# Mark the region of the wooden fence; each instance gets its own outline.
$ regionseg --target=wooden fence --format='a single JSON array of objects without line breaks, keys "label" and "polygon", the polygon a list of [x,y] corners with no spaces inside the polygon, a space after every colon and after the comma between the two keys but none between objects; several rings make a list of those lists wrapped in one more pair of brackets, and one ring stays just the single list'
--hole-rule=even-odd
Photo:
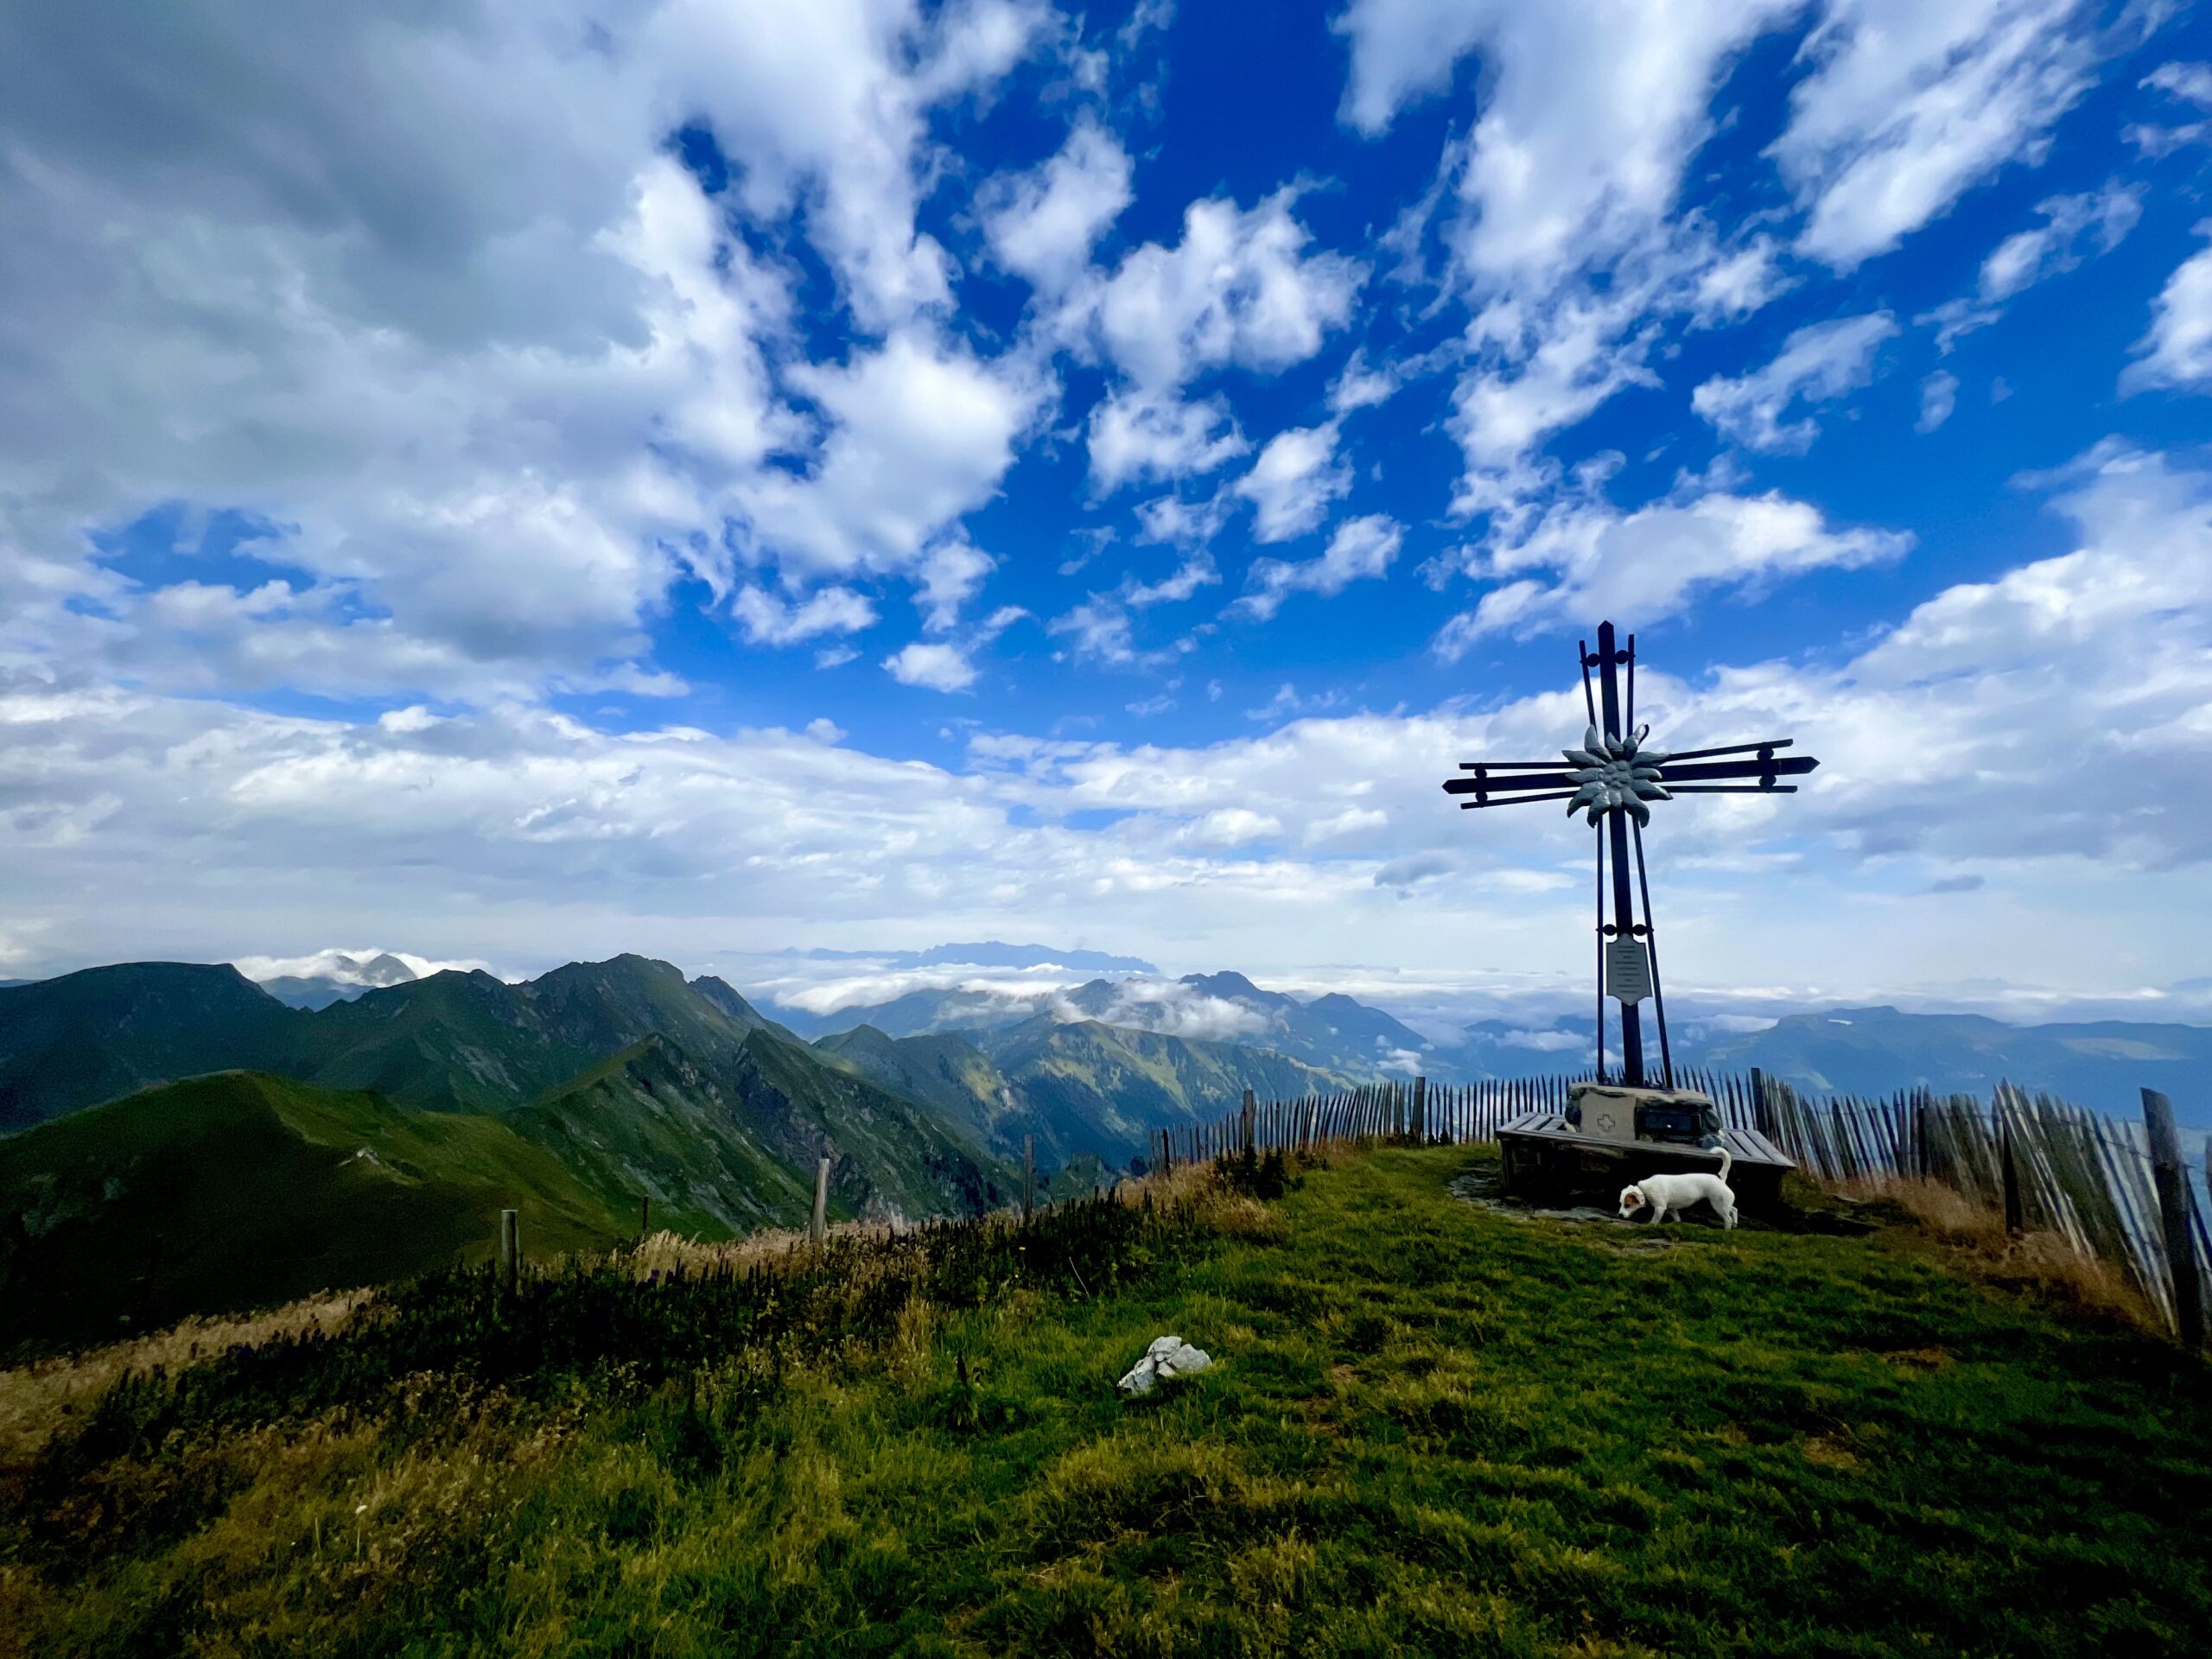
[{"label": "wooden fence", "polygon": [[[1939,1182],[2003,1217],[2009,1230],[2056,1233],[2081,1254],[2113,1264],[2177,1332],[2192,1304],[2201,1325],[2203,1298],[2196,1288],[2211,1282],[2212,1144],[2206,1148],[2203,1186],[2169,1161],[2164,1200],[2149,1128],[2000,1084],[1987,1104],[1973,1096],[1903,1090],[1885,1099],[1851,1096],[1816,1096],[1754,1071],[1745,1077],[1677,1068],[1677,1080],[1709,1095],[1731,1128],[1758,1129],[1787,1151],[1809,1177],[1826,1183],[1877,1186],[1898,1179]],[[1299,1099],[1257,1102],[1248,1090],[1243,1105],[1217,1118],[1154,1133],[1153,1159],[1164,1166],[1252,1152],[1315,1149],[1333,1143],[1468,1144],[1495,1141],[1499,1128],[1529,1110],[1563,1109],[1571,1084],[1594,1076],[1589,1072],[1440,1085],[1423,1077]]]}]

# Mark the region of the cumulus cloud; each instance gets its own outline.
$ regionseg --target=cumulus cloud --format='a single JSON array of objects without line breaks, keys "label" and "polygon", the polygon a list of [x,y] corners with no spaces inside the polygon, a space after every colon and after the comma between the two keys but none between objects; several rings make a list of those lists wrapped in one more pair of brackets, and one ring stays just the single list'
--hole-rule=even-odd
[{"label": "cumulus cloud", "polygon": [[1276,435],[1262,448],[1250,471],[1234,485],[1236,493],[1255,504],[1253,538],[1260,543],[1274,543],[1304,536],[1319,526],[1332,502],[1351,491],[1350,467],[1337,453],[1338,429],[1331,423],[1319,427],[1290,429]]},{"label": "cumulus cloud", "polygon": [[1048,293],[1065,291],[1088,264],[1094,244],[1133,200],[1131,160],[1115,136],[1088,116],[1078,120],[1063,149],[1039,169],[990,184],[978,196],[990,245],[1000,263]]},{"label": "cumulus cloud", "polygon": [[1955,410],[1959,383],[1956,377],[1947,372],[1938,371],[1924,378],[1921,386],[1921,410],[1916,423],[1916,430],[1924,434],[1936,430],[1948,420]]},{"label": "cumulus cloud", "polygon": [[877,620],[874,607],[865,596],[849,588],[823,588],[796,605],[756,587],[748,586],[735,594],[731,607],[748,640],[778,646],[800,643],[830,633],[843,634],[864,631]]},{"label": "cumulus cloud", "polygon": [[[730,230],[733,212],[774,230],[798,212],[854,315],[901,351],[947,359],[915,319],[945,302],[944,252],[913,226],[921,179],[932,167],[925,111],[1000,79],[1035,39],[1042,10],[980,0],[924,15],[916,6],[734,9],[678,1],[584,16],[501,5],[446,10],[431,27],[334,13],[257,18],[188,8],[165,29],[162,96],[109,95],[141,81],[122,44],[64,12],[23,22],[2,55],[10,257],[0,276],[0,404],[10,563],[42,572],[50,643],[159,655],[162,612],[86,561],[82,537],[172,498],[251,511],[279,527],[258,555],[296,575],[287,633],[298,690],[491,699],[588,683],[654,683],[643,625],[687,572],[725,597],[738,583],[713,551],[724,518],[758,508],[759,556],[780,563],[785,531],[798,573],[905,566],[919,545],[913,526],[972,505],[1005,469],[994,428],[941,372],[925,395],[959,454],[918,453],[912,429],[880,429],[821,380],[831,418],[820,432],[784,397],[765,348],[791,355],[789,271]],[[796,452],[837,485],[884,480],[851,513],[752,485],[775,451]],[[665,152],[672,111],[713,134],[734,182],[718,201]],[[912,479],[913,465],[950,463],[950,486],[932,494]],[[112,626],[68,624],[69,606]]]},{"label": "cumulus cloud", "polygon": [[1476,567],[1495,584],[1473,609],[1453,617],[1439,632],[1433,648],[1446,661],[1457,660],[1482,639],[1497,635],[1526,637],[1570,615],[1602,614],[1629,617],[1646,626],[1679,613],[1695,599],[1720,593],[1746,597],[1788,577],[1822,568],[1855,569],[1896,560],[1913,544],[1909,535],[1873,530],[1832,528],[1816,506],[1773,491],[1751,497],[1723,490],[1688,495],[1624,512],[1599,499],[1570,502],[1549,511],[1524,538],[1495,549]]},{"label": "cumulus cloud", "polygon": [[1488,279],[1548,276],[1628,245],[1672,207],[1684,168],[1710,129],[1709,104],[1733,54],[1795,8],[1795,0],[1714,0],[1659,9],[1629,0],[1570,0],[1539,7],[1492,0],[1356,0],[1335,25],[1351,42],[1351,69],[1342,113],[1369,135],[1380,133],[1408,100],[1449,86],[1457,59],[1479,47],[1490,74],[1457,192],[1465,210],[1454,238],[1454,258],[1464,270]]},{"label": "cumulus cloud", "polygon": [[[2170,275],[2154,304],[2152,327],[2133,349],[2138,359],[2121,377],[2122,390],[2132,391],[2158,387],[2193,391],[2212,386],[2212,246],[2189,257]],[[2212,235],[2212,219],[2197,226],[2198,234]]]},{"label": "cumulus cloud", "polygon": [[1014,622],[1027,613],[1019,607],[1003,607],[968,632],[964,638],[952,640],[939,639],[912,641],[885,659],[882,665],[896,681],[909,686],[949,693],[967,691],[973,687],[980,674],[972,658]]},{"label": "cumulus cloud", "polygon": [[[1461,961],[1471,931],[1496,955],[1580,981],[1586,852],[1549,812],[1459,814],[1436,789],[1460,759],[1542,757],[1580,730],[1581,697],[1568,683],[1479,709],[1319,715],[1207,746],[1077,741],[978,731],[959,767],[880,757],[790,732],[661,728],[613,733],[524,707],[376,721],[299,716],[53,678],[14,669],[0,678],[0,903],[43,969],[146,956],[300,955],[408,913],[424,957],[492,960],[517,969],[628,947],[702,963],[737,938],[842,937],[888,925],[988,935],[1010,912],[1123,938],[1238,938],[1243,963],[1389,960],[1416,970]],[[1818,956],[1832,982],[1875,986],[1905,950],[1930,980],[1984,973],[1991,952],[2034,951],[2065,918],[2083,976],[2124,949],[2179,979],[2185,941],[2158,955],[2174,901],[2168,872],[2212,860],[2212,689],[2200,551],[2212,536],[2212,478],[2171,460],[2111,444],[2044,483],[2071,536],[2070,551],[1939,592],[1852,657],[1821,665],[1751,659],[1676,678],[1657,639],[1638,676],[1638,709],[1672,747],[1788,734],[1823,763],[1800,796],[1688,798],[1671,806],[1651,847],[1671,905],[1707,918],[1696,944],[1677,948],[1684,975],[1787,974],[1753,914],[1768,882],[1745,883],[1744,858],[1793,853],[1789,963]],[[2002,870],[2008,903],[1968,938],[1905,906],[1867,919],[1885,886],[1860,874],[1900,863],[1928,880]],[[1184,827],[1228,810],[1275,821],[1281,834],[1215,849],[1180,841]],[[194,882],[178,883],[165,849],[204,848]],[[2086,912],[2077,900],[2083,862],[2094,860],[2099,903]]]},{"label": "cumulus cloud", "polygon": [[1014,460],[1016,438],[1041,407],[1048,387],[1022,364],[986,362],[923,327],[895,333],[880,349],[859,353],[845,365],[795,370],[791,377],[822,408],[833,424],[816,466],[804,478],[767,470],[748,480],[736,493],[756,547],[792,577],[837,576],[869,569],[908,569],[924,563],[940,529],[990,499]]},{"label": "cumulus cloud", "polygon": [[1740,377],[1716,377],[1700,385],[1692,395],[1692,408],[1725,435],[1752,449],[1770,452],[1802,452],[1813,443],[1818,429],[1810,416],[1786,423],[1783,418],[1793,407],[1831,402],[1872,382],[1877,349],[1898,332],[1890,313],[1878,312],[1802,327],[1790,334],[1780,353],[1767,364]]},{"label": "cumulus cloud", "polygon": [[1173,396],[1152,396],[1125,388],[1109,393],[1092,407],[1088,426],[1089,456],[1094,487],[1108,494],[1129,483],[1148,479],[1171,480],[1203,474],[1249,451],[1249,444],[1237,429],[1224,399],[1189,402]]},{"label": "cumulus cloud", "polygon": [[1204,368],[1234,365],[1262,372],[1277,372],[1316,354],[1327,334],[1344,324],[1366,273],[1359,262],[1338,253],[1309,251],[1310,236],[1292,213],[1296,192],[1285,188],[1246,210],[1222,199],[1195,201],[1185,211],[1182,240],[1173,248],[1152,242],[1130,251],[1090,296],[1091,324],[1105,354],[1140,385],[1154,391],[1179,387]]},{"label": "cumulus cloud", "polygon": [[2039,159],[2052,126],[2090,86],[2096,53],[2080,0],[1974,0],[1936,7],[1915,0],[1832,0],[1800,54],[1812,68],[1792,92],[1790,122],[1770,151],[1810,214],[1797,245],[1808,255],[1844,270],[1891,249],[2010,162]]},{"label": "cumulus cloud", "polygon": [[1096,276],[1065,308],[1062,326],[1116,366],[1128,378],[1094,409],[1088,429],[1093,486],[1105,493],[1143,477],[1176,478],[1211,470],[1246,448],[1220,400],[1185,401],[1179,390],[1200,372],[1232,365],[1271,375],[1315,355],[1328,334],[1344,325],[1366,273],[1360,263],[1338,253],[1308,251],[1309,235],[1292,214],[1296,192],[1285,188],[1246,211],[1228,201],[1210,199],[1190,204],[1177,246],[1147,243],[1127,254],[1110,276]]},{"label": "cumulus cloud", "polygon": [[[2120,185],[2114,181],[2098,192],[2053,197],[2037,205],[2044,224],[2006,238],[1985,260],[1980,272],[1980,294],[1986,302],[2001,301],[2018,294],[2031,284],[2079,265],[2086,251],[2109,252],[2141,218],[2143,187]],[[2083,243],[2094,241],[2094,249],[2084,251]]]},{"label": "cumulus cloud", "polygon": [[1355,581],[1384,576],[1403,543],[1403,527],[1387,515],[1370,514],[1349,519],[1338,525],[1323,553],[1312,560],[1291,561],[1265,558],[1255,561],[1248,578],[1248,592],[1236,602],[1239,607],[1262,621],[1272,618],[1292,593],[1303,591],[1329,597],[1342,592]]}]

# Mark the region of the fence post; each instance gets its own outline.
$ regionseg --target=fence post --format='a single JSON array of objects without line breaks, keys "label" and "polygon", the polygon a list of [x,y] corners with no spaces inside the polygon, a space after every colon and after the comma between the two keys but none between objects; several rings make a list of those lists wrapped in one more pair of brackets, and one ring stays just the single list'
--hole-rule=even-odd
[{"label": "fence post", "polygon": [[1243,1091],[1241,1120],[1243,1150],[1249,1156],[1255,1151],[1255,1106],[1254,1090],[1248,1086]]},{"label": "fence post", "polygon": [[1034,1204],[1035,1177],[1033,1135],[1026,1135],[1024,1145],[1024,1162],[1022,1198],[1022,1214],[1025,1219],[1032,1214]]},{"label": "fence post", "polygon": [[826,1240],[827,1223],[827,1197],[831,1160],[824,1155],[818,1161],[809,1231],[810,1242],[818,1244]]},{"label": "fence post", "polygon": [[1751,1071],[1753,1127],[1761,1135],[1771,1138],[1773,1131],[1773,1120],[1767,1101],[1763,1071],[1754,1066]]},{"label": "fence post", "polygon": [[2203,1337],[2202,1293],[2198,1276],[2190,1222],[2190,1198],[2171,1102],[2164,1094],[2145,1087],[2141,1091],[2155,1189],[2159,1206],[2178,1338],[2185,1346],[2196,1347]]},{"label": "fence post", "polygon": [[508,1208],[500,1211],[499,1263],[501,1282],[506,1295],[512,1298],[517,1292],[520,1264],[520,1251],[518,1210]]},{"label": "fence post", "polygon": [[2010,1122],[2004,1115],[2000,1105],[1999,1110],[1999,1128],[2004,1217],[2007,1234],[2017,1236],[2024,1230],[2024,1224],[2019,1185]]},{"label": "fence post", "polygon": [[1427,1145],[1429,1139],[1428,1124],[1427,1081],[1423,1074],[1415,1077],[1414,1096],[1414,1133],[1417,1143]]}]

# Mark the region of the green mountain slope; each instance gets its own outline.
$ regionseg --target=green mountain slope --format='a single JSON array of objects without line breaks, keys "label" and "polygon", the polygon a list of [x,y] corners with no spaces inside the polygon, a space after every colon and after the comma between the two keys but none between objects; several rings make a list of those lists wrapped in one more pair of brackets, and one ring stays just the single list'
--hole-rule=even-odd
[{"label": "green mountain slope", "polygon": [[852,1214],[917,1217],[942,1213],[969,1213],[1006,1203],[1019,1191],[1009,1173],[913,1103],[867,1077],[831,1066],[811,1052],[761,1032],[752,1034],[726,1081],[742,1099],[747,1118],[773,1148],[810,1176],[825,1144],[834,1152],[832,1196]]},{"label": "green mountain slope", "polygon": [[1153,1131],[1214,1116],[1238,1106],[1248,1086],[1262,1099],[1296,1097],[1347,1087],[1345,1077],[1268,1051],[1086,1021],[1062,1023],[1046,1014],[1007,1030],[892,1038],[869,1027],[823,1039],[819,1046],[937,1111],[1005,1156],[1019,1156],[1024,1135],[1034,1135],[1040,1160],[1056,1166],[1090,1153],[1116,1166],[1147,1151]]},{"label": "green mountain slope", "polygon": [[0,1344],[105,1338],[198,1313],[267,1304],[328,1287],[385,1281],[493,1250],[500,1208],[520,1209],[525,1250],[534,1254],[607,1247],[631,1224],[577,1180],[554,1154],[495,1118],[407,1111],[370,1094],[338,1092],[263,1074],[232,1071],[145,1090],[0,1142],[0,1213],[10,1217],[0,1307]]},{"label": "green mountain slope", "polygon": [[925,1105],[944,1122],[963,1133],[978,1146],[1019,1151],[1019,1128],[1010,1148],[1000,1130],[1003,1120],[1027,1116],[1005,1076],[966,1034],[943,1032],[895,1039],[871,1025],[863,1025],[851,1031],[826,1037],[815,1045],[817,1051],[845,1061],[892,1090]]},{"label": "green mountain slope", "polygon": [[708,1237],[738,1234],[763,1225],[797,1225],[807,1213],[812,1190],[794,1166],[779,1158],[747,1120],[743,1099],[668,1039],[655,1035],[643,1039],[505,1120],[517,1131],[551,1150],[582,1181],[611,1206],[634,1215],[640,1198],[651,1199],[652,1225]]},{"label": "green mountain slope", "polygon": [[278,1065],[289,1052],[300,1017],[227,965],[146,963],[97,968],[0,990],[0,1133],[17,1131],[82,1107],[161,1083],[227,1067]]},{"label": "green mountain slope", "polygon": [[[305,1020],[295,1069],[331,1086],[372,1088],[408,1103],[440,1109],[498,1111],[531,1101],[650,1035],[664,1035],[705,1065],[732,1060],[751,1032],[764,1025],[699,992],[671,964],[627,954],[601,963],[569,964],[532,981],[511,985],[483,972],[445,972],[328,1007]],[[752,1011],[732,992],[738,1010]]]}]

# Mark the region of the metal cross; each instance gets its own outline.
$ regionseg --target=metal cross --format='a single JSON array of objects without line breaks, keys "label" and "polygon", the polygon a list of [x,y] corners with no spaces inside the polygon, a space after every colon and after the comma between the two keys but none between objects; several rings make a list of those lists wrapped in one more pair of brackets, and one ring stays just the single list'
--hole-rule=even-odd
[{"label": "metal cross", "polygon": [[[1580,747],[1562,751],[1565,762],[1466,762],[1442,787],[1466,809],[1566,799],[1569,816],[1580,810],[1598,830],[1599,1074],[1604,1075],[1604,1004],[1609,981],[1621,1008],[1624,1082],[1634,1087],[1646,1083],[1638,1002],[1648,993],[1655,1002],[1666,1085],[1674,1083],[1641,838],[1653,802],[1691,793],[1796,792],[1779,779],[1809,772],[1819,764],[1813,757],[1779,754],[1793,740],[1781,739],[1672,753],[1644,747],[1647,728],[1634,726],[1635,640],[1617,650],[1613,624],[1601,623],[1594,654],[1581,641],[1580,661],[1589,726]],[[1638,924],[1632,914],[1629,876],[1630,836],[1644,919]],[[1611,842],[1613,920],[1605,921],[1607,841]],[[1592,669],[1598,670],[1599,696],[1592,698]],[[1625,702],[1618,670],[1626,668]]]}]

